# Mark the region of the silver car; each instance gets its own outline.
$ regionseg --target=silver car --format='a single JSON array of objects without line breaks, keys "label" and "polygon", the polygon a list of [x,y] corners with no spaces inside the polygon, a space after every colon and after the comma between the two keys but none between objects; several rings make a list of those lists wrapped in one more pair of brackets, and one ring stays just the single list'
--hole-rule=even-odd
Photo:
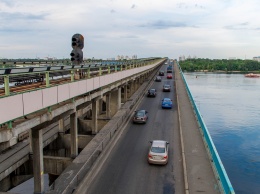
[{"label": "silver car", "polygon": [[147,121],[148,117],[148,111],[144,110],[139,110],[135,111],[135,113],[133,119],[133,123],[144,123],[144,125]]},{"label": "silver car", "polygon": [[150,150],[149,148],[148,161],[151,164],[159,164],[163,165],[167,164],[168,160],[168,142],[163,140],[152,140],[154,141],[150,141],[151,145]]}]

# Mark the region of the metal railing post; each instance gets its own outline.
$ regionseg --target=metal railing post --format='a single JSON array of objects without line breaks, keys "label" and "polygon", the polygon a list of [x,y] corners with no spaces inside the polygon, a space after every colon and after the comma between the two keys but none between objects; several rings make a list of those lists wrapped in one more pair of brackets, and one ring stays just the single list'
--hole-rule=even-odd
[{"label": "metal railing post", "polygon": [[4,83],[5,91],[5,95],[10,95],[10,91],[9,82],[9,75],[5,75],[4,78]]},{"label": "metal railing post", "polygon": [[46,80],[45,78],[46,83],[46,87],[50,87],[49,75],[49,71],[47,71],[45,72],[45,76]]},{"label": "metal railing post", "polygon": [[87,73],[87,78],[90,78],[90,68],[88,68]]},{"label": "metal railing post", "polygon": [[74,80],[74,72],[76,71],[72,70],[71,71],[71,82],[75,81]]},{"label": "metal railing post", "polygon": [[102,74],[102,69],[103,68],[99,67],[99,76],[103,75]]}]

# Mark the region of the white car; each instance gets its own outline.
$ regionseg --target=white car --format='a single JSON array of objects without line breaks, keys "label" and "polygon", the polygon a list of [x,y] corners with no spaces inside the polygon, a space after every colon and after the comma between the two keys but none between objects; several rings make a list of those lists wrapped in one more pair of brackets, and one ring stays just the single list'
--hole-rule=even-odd
[{"label": "white car", "polygon": [[161,140],[152,140],[154,141],[150,141],[151,145],[150,150],[149,148],[148,161],[151,164],[159,164],[164,165],[168,163],[168,147],[169,143],[167,141]]}]

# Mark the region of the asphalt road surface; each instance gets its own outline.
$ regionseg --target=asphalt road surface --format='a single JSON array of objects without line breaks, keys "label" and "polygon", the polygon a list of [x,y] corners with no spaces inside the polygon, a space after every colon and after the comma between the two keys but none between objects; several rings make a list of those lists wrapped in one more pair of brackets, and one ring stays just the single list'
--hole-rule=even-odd
[{"label": "asphalt road surface", "polygon": [[[166,79],[166,73],[162,78],[162,82],[154,82],[150,88],[155,88],[157,91],[157,96],[154,98],[149,98],[145,96],[137,109],[144,109],[148,111],[148,120],[146,124],[134,124],[131,122],[127,124],[125,129],[114,148],[111,152],[98,173],[93,179],[89,187],[85,193],[92,194],[166,194],[173,193],[180,194],[184,193],[182,162],[181,158],[177,110],[174,83],[174,75],[172,79]],[[164,166],[156,165],[150,165],[147,160],[150,143],[148,142],[151,140],[165,140],[169,142],[169,159],[168,164]],[[170,97],[173,101],[173,109],[161,109],[161,102],[164,97]],[[163,92],[162,89],[164,83],[171,84],[171,92]],[[166,72],[166,65],[164,65],[160,68]]]}]

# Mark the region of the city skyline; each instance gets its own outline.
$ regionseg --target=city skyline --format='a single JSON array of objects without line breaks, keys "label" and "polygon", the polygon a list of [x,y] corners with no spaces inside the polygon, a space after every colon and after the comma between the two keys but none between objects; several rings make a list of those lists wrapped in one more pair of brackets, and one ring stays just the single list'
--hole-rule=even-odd
[{"label": "city skyline", "polygon": [[0,4],[1,8],[0,17],[1,26],[0,31],[0,58],[43,58],[49,56],[54,56],[61,59],[70,57],[71,47],[71,37],[77,33],[83,34],[85,41],[84,58],[108,59],[120,55],[129,56],[136,55],[140,58],[151,57],[163,57],[178,58],[183,55],[188,56],[196,56],[200,58],[222,59],[226,58],[251,59],[260,55],[260,39],[259,34],[260,30],[259,11],[260,6],[257,0],[242,1],[232,0],[225,1],[215,0],[210,1],[202,0],[186,0],[174,2],[169,0],[151,2],[147,0],[137,1],[102,0],[98,1],[90,0],[86,1],[80,0],[73,2],[65,0],[37,2],[30,0],[25,1],[9,0],[2,0]]}]

